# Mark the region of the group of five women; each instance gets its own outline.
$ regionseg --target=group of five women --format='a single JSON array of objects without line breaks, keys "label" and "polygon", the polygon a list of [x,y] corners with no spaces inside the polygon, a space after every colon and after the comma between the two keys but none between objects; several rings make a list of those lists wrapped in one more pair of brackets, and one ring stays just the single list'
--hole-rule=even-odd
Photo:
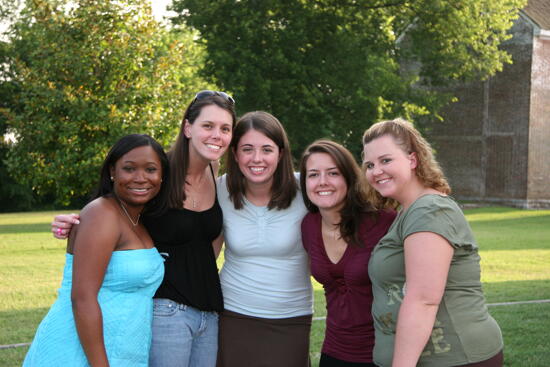
[{"label": "group of five women", "polygon": [[[60,215],[52,225],[57,238],[69,237],[64,278],[56,303],[42,322],[23,365],[139,366],[309,366],[309,339],[313,309],[310,274],[324,286],[327,303],[326,331],[321,356],[320,366],[502,366],[502,342],[499,327],[488,313],[481,288],[477,245],[458,205],[448,196],[450,189],[433,156],[429,145],[410,123],[400,119],[376,123],[364,133],[363,171],[346,148],[329,140],[317,140],[304,151],[299,174],[294,172],[288,139],[281,123],[267,112],[248,112],[236,122],[233,99],[224,92],[201,91],[186,109],[179,135],[167,158],[151,138],[141,135],[132,136],[141,142],[115,144],[105,162],[101,177],[103,188],[79,215]],[[227,173],[217,178],[217,161],[228,151]],[[224,264],[218,276],[216,258],[225,242]],[[68,319],[66,308],[73,311]]]}]

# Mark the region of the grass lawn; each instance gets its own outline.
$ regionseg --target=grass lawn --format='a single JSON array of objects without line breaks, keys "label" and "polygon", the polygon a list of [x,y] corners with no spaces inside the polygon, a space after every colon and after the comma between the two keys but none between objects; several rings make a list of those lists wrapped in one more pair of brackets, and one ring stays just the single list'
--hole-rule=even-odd
[{"label": "grass lawn", "polygon": [[[54,239],[50,233],[50,225],[54,212],[0,214],[0,325],[0,345],[30,342],[38,324],[55,299],[57,289],[60,283],[64,261],[65,243]],[[550,299],[550,210],[532,211],[492,207],[467,210],[466,214],[480,245],[482,261],[482,278],[487,298],[489,303],[546,299]],[[502,328],[505,340],[505,366],[512,367],[520,366],[545,367],[550,364],[550,343],[547,338],[550,327],[550,303],[490,307],[490,311]],[[28,348],[0,349],[0,367],[20,366]],[[314,321],[311,338],[311,352],[313,367],[317,365],[324,332],[324,321]],[[325,316],[325,305],[323,291],[319,284],[314,282],[315,294],[315,316]]]}]

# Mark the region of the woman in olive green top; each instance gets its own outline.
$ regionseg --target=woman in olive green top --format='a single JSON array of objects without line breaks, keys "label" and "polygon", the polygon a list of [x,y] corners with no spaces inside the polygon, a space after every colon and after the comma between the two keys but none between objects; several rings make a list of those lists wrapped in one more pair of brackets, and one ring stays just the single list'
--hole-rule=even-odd
[{"label": "woman in olive green top", "polygon": [[400,207],[398,217],[373,251],[369,264],[369,274],[372,280],[374,300],[372,312],[375,324],[374,362],[382,367],[429,366],[502,366],[503,360],[502,352],[503,344],[500,328],[488,312],[481,286],[478,247],[468,224],[461,210],[449,194],[450,188],[432,153],[430,146],[410,123],[401,119],[376,123],[365,132],[363,139],[364,149],[364,165],[373,205]]}]

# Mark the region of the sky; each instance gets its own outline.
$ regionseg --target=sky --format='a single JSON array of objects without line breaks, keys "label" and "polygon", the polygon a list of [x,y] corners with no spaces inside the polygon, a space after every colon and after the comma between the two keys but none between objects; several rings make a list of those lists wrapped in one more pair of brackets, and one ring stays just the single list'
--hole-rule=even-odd
[{"label": "sky", "polygon": [[168,14],[168,12],[166,12],[166,5],[167,7],[170,3],[171,5],[171,0],[150,0],[152,5],[152,10],[155,17],[158,21],[162,20],[163,16]]},{"label": "sky", "polygon": [[[158,21],[161,21],[163,16],[167,15],[171,14],[170,13],[166,11],[166,7],[170,4],[171,4],[172,0],[150,0],[152,7],[153,14]],[[0,23],[0,33],[4,31],[7,28],[8,24],[1,22]]]}]

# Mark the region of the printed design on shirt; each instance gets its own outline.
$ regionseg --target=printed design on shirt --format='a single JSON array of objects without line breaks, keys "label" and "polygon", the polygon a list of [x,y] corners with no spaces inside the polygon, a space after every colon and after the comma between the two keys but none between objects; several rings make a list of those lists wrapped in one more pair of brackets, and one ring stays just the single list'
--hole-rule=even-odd
[{"label": "printed design on shirt", "polygon": [[436,319],[431,335],[427,344],[421,356],[421,357],[425,357],[434,354],[439,354],[449,352],[451,351],[451,346],[444,338],[443,326],[441,322]]},{"label": "printed design on shirt", "polygon": [[388,296],[387,305],[390,306],[399,303],[399,305],[402,301],[402,298],[404,294],[400,288],[398,284],[392,284],[388,287],[387,292],[387,298]]},{"label": "printed design on shirt", "polygon": [[378,319],[384,326],[386,330],[384,331],[387,333],[393,333],[393,330],[395,330],[396,326],[391,312],[389,312],[379,316]]},{"label": "printed design on shirt", "polygon": [[[421,356],[422,357],[449,352],[451,351],[451,345],[446,341],[444,333],[444,326],[440,321],[436,319],[428,342]],[[387,298],[386,305],[395,308],[397,303],[399,306],[402,302],[406,291],[406,282],[401,288],[398,284],[395,283],[388,285],[386,294]],[[395,318],[393,312],[388,312],[375,316],[378,321],[384,328],[384,333],[389,334],[395,334],[397,321],[396,319],[398,310],[396,309]]]}]

